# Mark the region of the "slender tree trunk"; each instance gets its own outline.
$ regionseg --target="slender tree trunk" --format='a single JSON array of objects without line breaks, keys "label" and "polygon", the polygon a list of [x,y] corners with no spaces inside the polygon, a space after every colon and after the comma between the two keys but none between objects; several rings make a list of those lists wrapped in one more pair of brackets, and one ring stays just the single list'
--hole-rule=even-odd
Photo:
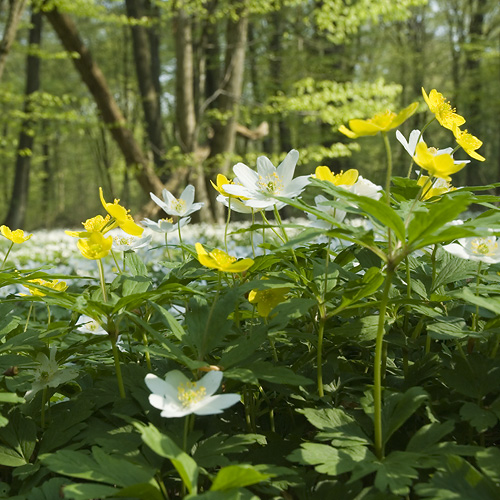
[{"label": "slender tree trunk", "polygon": [[1,81],[5,67],[7,56],[14,41],[19,23],[22,15],[27,3],[27,0],[10,0],[10,7],[7,21],[2,40],[0,43],[0,81]]},{"label": "slender tree trunk", "polygon": [[208,194],[205,184],[205,178],[201,159],[195,154],[197,143],[197,122],[194,89],[194,76],[195,72],[192,33],[192,19],[181,8],[176,12],[175,24],[176,76],[176,112],[177,138],[183,153],[190,156],[190,161],[194,164],[190,172],[190,178],[196,189],[197,199],[205,203],[205,209],[199,214],[204,222],[213,222]]},{"label": "slender tree trunk", "polygon": [[[482,112],[481,99],[483,94],[482,90],[481,59],[484,48],[484,18],[487,6],[487,0],[469,0],[470,17],[469,28],[469,43],[465,48],[465,84],[466,88],[463,95],[467,112],[467,122],[466,127],[470,133],[482,138]],[[479,178],[480,172],[476,168],[463,169],[466,171],[466,185],[472,186],[485,182],[485,180]]]},{"label": "slender tree trunk", "polygon": [[[28,202],[29,190],[29,179],[32,153],[34,142],[34,134],[32,130],[34,122],[31,116],[33,104],[32,99],[33,94],[40,89],[40,65],[41,61],[38,55],[27,55],[26,74],[25,102],[24,107],[25,117],[22,123],[17,152],[15,175],[9,209],[5,224],[12,228],[18,228],[24,226]],[[41,12],[31,12],[31,27],[29,33],[29,43],[30,47],[36,48],[40,45],[42,29],[42,17]]]},{"label": "slender tree trunk", "polygon": [[[209,158],[210,176],[214,177],[217,173],[227,174],[230,168],[232,156],[235,150],[236,134],[236,127],[238,122],[240,102],[242,94],[246,47],[248,31],[248,17],[245,4],[239,12],[239,17],[236,21],[228,20],[227,31],[227,47],[225,57],[225,64],[223,80],[220,85],[221,93],[214,102],[214,106],[223,114],[225,120],[217,120],[213,122],[213,136],[210,142],[210,154]],[[214,204],[216,219],[222,222],[223,216],[223,211],[220,204]]]},{"label": "slender tree trunk", "polygon": [[[160,64],[159,55],[159,40],[153,29],[139,24],[131,26],[135,67],[146,125],[146,130],[156,169],[161,169],[164,165],[164,144],[162,132],[162,121],[160,101],[160,91],[159,72],[158,68]],[[138,19],[152,14],[152,8],[143,0],[126,0],[127,15],[131,18]]]},{"label": "slender tree trunk", "polygon": [[[93,59],[89,50],[84,44],[80,37],[76,26],[69,16],[54,9],[44,12],[67,51],[78,54],[78,58],[73,56],[72,60],[82,79],[91,93],[99,110],[103,120],[109,127],[110,133],[120,149],[128,166],[135,169],[135,176],[145,193],[154,192],[159,194],[164,186],[129,129],[125,120],[109,88],[103,73]],[[177,181],[173,177],[171,189]]]}]

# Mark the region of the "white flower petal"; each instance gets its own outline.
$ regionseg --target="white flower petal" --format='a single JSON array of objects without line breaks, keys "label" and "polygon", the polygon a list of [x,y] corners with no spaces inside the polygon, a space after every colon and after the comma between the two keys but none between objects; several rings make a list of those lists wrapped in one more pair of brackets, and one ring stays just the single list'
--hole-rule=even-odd
[{"label": "white flower petal", "polygon": [[293,177],[295,170],[295,168],[299,158],[299,152],[293,148],[287,155],[281,164],[277,168],[277,172],[283,183],[285,187],[290,183]]},{"label": "white flower petal", "polygon": [[207,415],[221,413],[225,409],[241,401],[241,397],[237,394],[222,394],[220,395],[212,396],[201,402],[193,412],[197,415]]},{"label": "white flower petal", "polygon": [[167,189],[163,189],[162,193],[162,197],[163,197],[165,203],[169,206],[171,205],[171,203],[176,201],[176,199]]},{"label": "white flower petal", "polygon": [[174,215],[170,213],[170,207],[163,201],[157,197],[154,193],[150,193],[150,196],[153,201],[168,214],[170,215]]},{"label": "white flower petal", "polygon": [[[264,177],[271,176],[276,173],[276,168],[269,159],[265,156],[261,156],[257,158],[257,171],[259,175],[259,176]],[[239,174],[238,177],[240,177]]]},{"label": "white flower petal", "polygon": [[181,194],[180,199],[184,200],[187,208],[190,208],[193,203],[195,194],[195,189],[193,185],[188,185]]},{"label": "white flower petal", "polygon": [[213,370],[206,373],[197,383],[198,388],[204,386],[206,390],[206,396],[212,396],[216,392],[219,387],[223,377],[222,371]]},{"label": "white flower petal", "polygon": [[457,243],[452,243],[450,244],[442,246],[444,250],[458,257],[469,260],[471,257],[469,253],[465,250],[464,246],[461,245]]},{"label": "white flower petal", "polygon": [[310,182],[310,176],[301,176],[294,179],[285,186],[285,188],[281,194],[286,197],[292,198],[298,196],[305,188]]},{"label": "white flower petal", "polygon": [[[233,167],[233,173],[237,176],[239,181],[242,185],[248,189],[255,189],[255,186],[258,180],[258,174],[254,171],[244,164],[240,162]],[[230,185],[225,185],[224,184],[223,189],[230,194],[226,187]],[[231,186],[236,186],[233,183]]]}]

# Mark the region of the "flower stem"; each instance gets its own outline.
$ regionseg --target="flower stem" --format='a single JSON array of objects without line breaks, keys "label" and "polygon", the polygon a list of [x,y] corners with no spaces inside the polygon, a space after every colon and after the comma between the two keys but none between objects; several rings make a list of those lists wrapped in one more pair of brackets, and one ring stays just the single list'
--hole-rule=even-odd
[{"label": "flower stem", "polygon": [[104,275],[104,271],[102,261],[102,259],[97,259],[97,262],[99,274],[101,289],[103,297],[103,302],[107,302],[108,300],[105,281]]},{"label": "flower stem", "polygon": [[379,317],[376,341],[374,365],[374,381],[373,385],[374,397],[374,437],[375,453],[378,459],[384,459],[384,453],[383,435],[382,424],[382,370],[383,344],[385,321],[385,317],[394,271],[388,268],[386,275],[385,284],[380,305]]},{"label": "flower stem", "polygon": [[43,430],[45,427],[45,409],[47,401],[48,389],[46,385],[43,389],[42,393],[41,410],[41,416],[40,425]]},{"label": "flower stem", "polygon": [[386,183],[385,187],[387,204],[390,205],[390,191],[392,175],[392,154],[388,137],[386,132],[382,132],[382,135],[385,147],[387,160]]},{"label": "flower stem", "polygon": [[231,199],[229,196],[228,203],[228,211],[226,223],[225,228],[224,236],[224,240],[225,252],[228,253],[227,241],[227,237],[228,231],[231,215]]},{"label": "flower stem", "polygon": [[122,272],[118,263],[115,252],[112,250],[111,249],[111,254],[115,263],[115,264],[117,268],[118,274],[122,274]]},{"label": "flower stem", "polygon": [[317,359],[317,384],[319,398],[324,396],[323,382],[322,369],[322,352],[324,333],[324,328],[326,320],[326,310],[324,304],[321,304],[319,307],[320,319],[318,329]]},{"label": "flower stem", "polygon": [[24,332],[26,332],[29,322],[30,317],[33,309],[33,302],[31,302],[29,310],[26,321],[24,329]]},{"label": "flower stem", "polygon": [[179,244],[181,248],[183,261],[185,260],[185,255],[184,251],[182,238],[181,231],[180,223],[180,219],[179,218],[178,225],[178,230],[179,240]]},{"label": "flower stem", "polygon": [[143,339],[143,343],[145,347],[146,348],[145,353],[146,364],[149,371],[150,372],[152,372],[152,368],[149,350],[148,349],[148,339],[145,331],[143,331],[142,335]]},{"label": "flower stem", "polygon": [[126,396],[124,385],[119,358],[119,353],[118,349],[116,345],[116,339],[112,333],[110,336],[111,340],[113,356],[114,360],[115,370],[117,380],[120,396],[124,400]]},{"label": "flower stem", "polygon": [[8,257],[14,244],[14,242],[11,242],[11,243],[4,258],[2,265],[0,269],[1,270],[3,270],[6,263]]}]

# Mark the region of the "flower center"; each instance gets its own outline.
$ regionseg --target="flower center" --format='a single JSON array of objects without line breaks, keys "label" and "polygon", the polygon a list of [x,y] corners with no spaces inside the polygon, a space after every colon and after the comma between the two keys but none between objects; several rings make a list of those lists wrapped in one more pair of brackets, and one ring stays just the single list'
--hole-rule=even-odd
[{"label": "flower center", "polygon": [[271,174],[264,177],[260,176],[257,184],[261,191],[271,194],[277,194],[281,192],[283,188],[283,183],[276,171]]},{"label": "flower center", "polygon": [[471,244],[473,253],[481,255],[490,255],[494,254],[498,247],[498,244],[495,239],[489,238],[475,238]]},{"label": "flower center", "polygon": [[199,402],[206,397],[206,388],[204,387],[197,388],[197,384],[194,382],[188,382],[185,384],[180,384],[178,387],[178,399],[181,403],[183,407],[189,407]]},{"label": "flower center", "polygon": [[185,211],[186,204],[185,200],[180,199],[176,199],[178,200],[172,201],[171,205],[171,209],[175,210],[176,212],[181,213]]}]

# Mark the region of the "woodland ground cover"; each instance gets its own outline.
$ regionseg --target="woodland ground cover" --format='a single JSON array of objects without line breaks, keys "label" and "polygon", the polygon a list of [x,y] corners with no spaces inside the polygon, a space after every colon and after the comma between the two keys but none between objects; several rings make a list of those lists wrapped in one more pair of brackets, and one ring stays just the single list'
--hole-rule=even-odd
[{"label": "woodland ground cover", "polygon": [[[109,202],[101,190],[103,212],[67,234],[48,233],[43,257],[36,257],[41,245],[34,236],[2,226],[4,261],[0,276],[1,389],[0,444],[1,496],[19,499],[169,498],[238,499],[264,498],[423,499],[497,499],[500,495],[500,371],[499,216],[491,186],[451,188],[451,175],[462,168],[480,168],[464,159],[480,160],[480,141],[461,128],[464,120],[435,90],[423,95],[432,115],[428,128],[398,139],[408,153],[408,177],[391,176],[393,131],[412,116],[416,103],[398,113],[384,112],[368,120],[352,120],[341,130],[350,137],[381,135],[387,154],[387,178],[384,190],[352,170],[336,174],[320,165],[313,176],[293,176],[299,156],[293,149],[276,169],[266,157],[257,159],[257,170],[238,163],[232,181],[220,174],[214,183],[221,203],[248,216],[248,222],[214,233],[207,225],[198,234],[190,232],[188,218],[198,208],[189,187],[177,198],[167,192],[155,200],[171,218],[145,224],[157,231],[151,241],[119,201]],[[430,146],[435,119],[456,139],[459,147],[440,150]],[[281,221],[280,209],[287,204],[308,215],[303,221]],[[466,211],[473,205],[483,208],[474,216]],[[119,226],[124,233],[112,241]]]}]

